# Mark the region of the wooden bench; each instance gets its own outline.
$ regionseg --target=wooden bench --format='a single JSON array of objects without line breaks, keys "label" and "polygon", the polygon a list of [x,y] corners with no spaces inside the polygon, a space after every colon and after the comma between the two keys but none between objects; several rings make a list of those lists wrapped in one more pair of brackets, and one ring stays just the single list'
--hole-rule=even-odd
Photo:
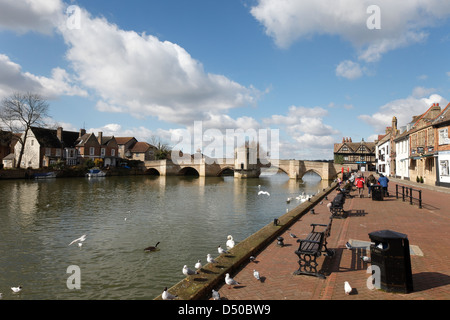
[{"label": "wooden bench", "polygon": [[[295,252],[299,258],[299,269],[293,273],[299,275],[303,274],[315,276],[323,279],[326,277],[317,270],[318,264],[317,259],[323,253],[328,256],[332,257],[335,252],[327,248],[327,238],[330,236],[333,217],[332,215],[328,224],[311,224],[312,230],[305,239],[299,239],[296,241],[300,243],[298,248]],[[317,231],[316,227],[325,227],[324,231]]]}]

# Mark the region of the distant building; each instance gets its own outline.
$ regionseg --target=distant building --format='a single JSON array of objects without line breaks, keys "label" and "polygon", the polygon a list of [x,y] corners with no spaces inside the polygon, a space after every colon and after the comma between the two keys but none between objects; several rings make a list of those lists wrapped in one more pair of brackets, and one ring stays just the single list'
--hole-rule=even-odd
[{"label": "distant building", "polygon": [[440,186],[450,187],[450,139],[449,135],[450,129],[450,102],[446,107],[436,118],[432,123],[435,131],[434,137],[435,139],[434,147],[436,163],[436,178],[435,185]]},{"label": "distant building", "polygon": [[156,148],[152,145],[146,142],[136,142],[133,147],[130,151],[131,155],[131,159],[134,160],[144,161],[155,160],[155,154]]},{"label": "distant building", "polygon": [[353,142],[351,138],[346,138],[344,137],[341,143],[334,144],[334,162],[340,164],[349,166],[358,170],[359,171],[374,171],[376,166],[375,151],[375,142],[367,142],[363,139],[359,142]]}]

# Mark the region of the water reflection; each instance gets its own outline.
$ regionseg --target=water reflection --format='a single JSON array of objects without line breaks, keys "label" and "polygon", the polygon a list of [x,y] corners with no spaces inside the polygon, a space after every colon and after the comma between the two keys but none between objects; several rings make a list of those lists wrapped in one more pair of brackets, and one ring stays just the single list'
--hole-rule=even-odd
[{"label": "water reflection", "polygon": [[[294,201],[287,205],[286,199],[304,192],[310,194],[327,187],[328,183],[309,175],[302,181],[291,180],[285,175],[263,176],[259,179],[237,180],[230,176],[212,178],[148,176],[114,177],[95,179],[55,179],[51,181],[0,181],[1,204],[0,209],[0,283],[7,287],[21,284],[25,287],[18,296],[3,292],[3,299],[152,299],[160,293],[165,286],[169,287],[184,278],[181,270],[184,264],[192,267],[199,258],[205,263],[207,253],[217,256],[217,245],[224,245],[228,234],[232,234],[236,242],[243,240],[283,213],[299,204]],[[65,282],[69,276],[66,272],[68,265],[78,265],[81,270],[81,290],[68,290]],[[84,234],[88,236],[82,247],[67,244]],[[146,254],[142,249],[155,244],[160,240],[160,251]],[[270,192],[270,197],[258,196],[259,187]]]}]

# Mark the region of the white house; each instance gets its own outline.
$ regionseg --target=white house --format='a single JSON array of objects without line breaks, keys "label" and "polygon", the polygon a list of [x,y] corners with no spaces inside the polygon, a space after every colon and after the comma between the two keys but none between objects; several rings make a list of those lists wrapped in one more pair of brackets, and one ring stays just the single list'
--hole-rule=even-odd
[{"label": "white house", "polygon": [[377,171],[379,173],[381,173],[386,176],[389,176],[390,170],[390,134],[386,134],[377,144],[376,147]]},{"label": "white house", "polygon": [[409,134],[406,126],[402,127],[400,131],[401,133],[398,137],[394,139],[396,151],[396,160],[395,158],[396,164],[395,173],[396,177],[398,177],[402,179],[409,180]]}]

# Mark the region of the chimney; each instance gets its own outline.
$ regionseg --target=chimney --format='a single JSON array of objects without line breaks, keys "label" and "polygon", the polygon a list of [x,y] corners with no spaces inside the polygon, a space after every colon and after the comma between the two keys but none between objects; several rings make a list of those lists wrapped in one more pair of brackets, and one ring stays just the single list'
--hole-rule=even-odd
[{"label": "chimney", "polygon": [[57,138],[58,138],[61,143],[62,141],[63,128],[62,127],[58,127],[56,132]]},{"label": "chimney", "polygon": [[98,141],[101,146],[102,144],[102,132],[98,132]]},{"label": "chimney", "polygon": [[345,137],[344,138],[343,136],[342,143],[345,143]]},{"label": "chimney", "polygon": [[80,129],[79,134],[79,138],[81,138],[85,133],[86,135],[86,130],[84,129]]},{"label": "chimney", "polygon": [[351,144],[352,142],[352,140],[350,136],[349,141]]}]

